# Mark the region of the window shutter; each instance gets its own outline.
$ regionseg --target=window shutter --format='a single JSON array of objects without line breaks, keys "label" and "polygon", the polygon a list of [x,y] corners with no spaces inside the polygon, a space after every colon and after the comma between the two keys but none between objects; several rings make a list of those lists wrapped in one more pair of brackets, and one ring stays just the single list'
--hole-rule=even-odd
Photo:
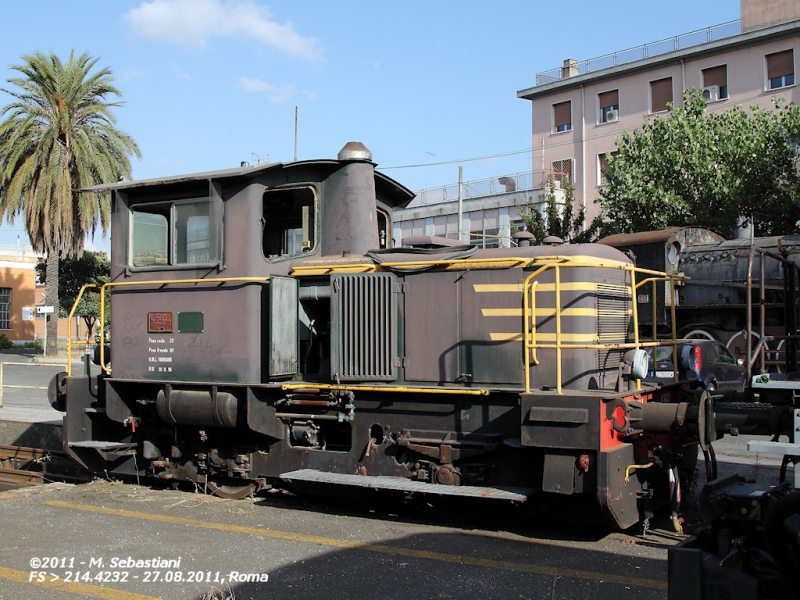
[{"label": "window shutter", "polygon": [[554,124],[556,128],[571,123],[571,100],[553,105],[554,117]]},{"label": "window shutter", "polygon": [[619,104],[619,94],[617,89],[612,91],[606,92],[598,94],[599,105],[601,110],[608,107],[614,106]]},{"label": "window shutter", "polygon": [[771,54],[766,56],[767,62],[767,73],[768,79],[790,75],[794,73],[793,49]]},{"label": "window shutter", "polygon": [[703,80],[703,87],[715,86],[723,87],[727,86],[727,66],[725,65],[715,67],[702,70]]},{"label": "window shutter", "polygon": [[657,112],[667,110],[667,103],[672,102],[672,77],[662,79],[650,82],[651,90],[651,112]]},{"label": "window shutter", "polygon": [[568,182],[566,181],[572,182],[572,166],[573,162],[572,159],[565,159],[552,162],[552,174],[557,180],[563,183]]}]

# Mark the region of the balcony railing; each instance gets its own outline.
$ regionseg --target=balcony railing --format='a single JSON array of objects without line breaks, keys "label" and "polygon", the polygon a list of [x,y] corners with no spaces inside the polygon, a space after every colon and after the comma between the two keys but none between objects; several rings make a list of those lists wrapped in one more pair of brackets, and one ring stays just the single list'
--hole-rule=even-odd
[{"label": "balcony railing", "polygon": [[[733,36],[741,33],[741,20],[736,20],[717,25],[612,53],[577,63],[578,74],[593,72],[638,60],[666,53]],[[577,74],[565,66],[538,73],[536,77],[536,85],[545,85]]]}]

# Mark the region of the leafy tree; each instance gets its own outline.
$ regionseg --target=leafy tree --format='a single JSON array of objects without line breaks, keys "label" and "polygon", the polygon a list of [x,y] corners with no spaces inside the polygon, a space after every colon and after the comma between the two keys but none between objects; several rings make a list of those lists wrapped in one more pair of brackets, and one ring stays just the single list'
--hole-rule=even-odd
[{"label": "leafy tree", "polygon": [[555,179],[550,175],[544,193],[545,210],[543,216],[536,204],[531,202],[521,207],[519,213],[526,230],[533,234],[538,242],[548,236],[556,236],[568,243],[582,243],[590,240],[593,234],[593,230],[583,231],[585,220],[585,210],[581,207],[576,213],[574,209],[575,200],[574,193],[574,185],[568,181],[564,184],[564,206],[559,206],[556,194]]},{"label": "leafy tree", "polygon": [[[5,91],[15,99],[1,111],[6,118],[0,124],[0,214],[13,222],[15,216],[22,215],[34,250],[47,253],[46,303],[58,307],[59,258],[82,255],[86,233],[95,232],[98,225],[106,232],[109,223],[110,203],[107,195],[76,192],[91,185],[116,181],[121,175],[130,176],[130,154],[140,156],[139,148],[130,136],[116,128],[112,109],[121,104],[107,100],[111,96],[119,96],[110,69],[104,68],[91,73],[98,60],[85,53],[76,58],[74,50],[65,63],[52,53],[48,56],[38,53],[22,56],[22,64],[10,67],[22,75],[7,81],[19,89]],[[48,352],[55,353],[57,349],[57,319],[52,319],[48,324]]]},{"label": "leafy tree", "polygon": [[[72,309],[83,285],[93,284],[99,286],[110,281],[110,262],[107,254],[103,251],[94,252],[85,250],[79,258],[63,258],[59,263],[58,273],[59,317],[67,317]],[[100,301],[99,290],[90,288],[85,291],[77,308],[75,314],[81,316],[86,324],[87,339],[91,334],[100,316]],[[46,260],[38,263],[36,267],[40,281],[46,282]],[[105,326],[110,318],[110,308],[108,293],[106,291],[105,314]]]},{"label": "leafy tree", "polygon": [[749,114],[739,106],[719,113],[708,113],[699,89],[684,90],[683,107],[669,105],[667,118],[656,117],[652,122],[646,120],[641,130],[623,133],[617,140],[618,152],[615,156],[607,155],[609,165],[608,182],[601,190],[602,220],[595,220],[605,234],[651,230],[671,226],[710,226],[729,236],[733,234],[737,216],[754,216],[758,236],[792,233],[800,214],[800,179],[792,143],[800,139],[800,106],[773,99],[776,110],[764,111],[753,105]]}]

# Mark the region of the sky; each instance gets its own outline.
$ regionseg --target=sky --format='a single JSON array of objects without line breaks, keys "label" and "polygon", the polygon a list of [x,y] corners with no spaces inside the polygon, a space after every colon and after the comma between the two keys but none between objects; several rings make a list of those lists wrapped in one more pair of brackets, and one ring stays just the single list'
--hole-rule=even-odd
[{"label": "sky", "polygon": [[[215,0],[41,1],[0,3],[0,87],[6,88],[24,54],[52,52],[64,59],[73,51],[99,57],[98,67],[111,68],[124,105],[116,109],[117,127],[135,137],[143,156],[132,161],[134,180],[235,167],[243,161],[291,162],[294,154],[295,106],[298,112],[297,159],[333,158],[348,141],[360,141],[368,147],[380,169],[412,190],[456,183],[461,165],[465,181],[531,171],[531,102],[516,98],[517,91],[534,86],[536,73],[560,66],[567,57],[580,61],[740,18],[739,0],[673,0],[668,3],[640,0],[548,2],[537,0],[364,2]],[[22,220],[0,223],[0,245],[28,244]],[[87,249],[107,249],[110,242],[99,232],[87,244]],[[0,107],[12,100],[0,91]]]}]

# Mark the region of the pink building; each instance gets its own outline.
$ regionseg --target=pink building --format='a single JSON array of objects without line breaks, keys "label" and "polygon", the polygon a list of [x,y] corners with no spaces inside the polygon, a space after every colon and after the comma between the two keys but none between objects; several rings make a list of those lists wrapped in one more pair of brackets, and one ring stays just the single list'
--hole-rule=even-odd
[{"label": "pink building", "polygon": [[576,201],[586,208],[587,224],[601,211],[595,201],[599,196],[607,154],[616,150],[615,138],[624,131],[641,127],[643,121],[665,114],[667,102],[682,103],[682,89],[695,87],[703,90],[710,111],[723,111],[737,105],[771,109],[773,96],[798,103],[800,96],[796,82],[796,66],[800,50],[800,2],[785,0],[742,0],[742,20],[725,24],[582,62],[567,59],[561,68],[538,74],[535,86],[518,92],[517,97],[532,101],[532,121],[533,170],[548,170],[571,179],[575,185]]}]

